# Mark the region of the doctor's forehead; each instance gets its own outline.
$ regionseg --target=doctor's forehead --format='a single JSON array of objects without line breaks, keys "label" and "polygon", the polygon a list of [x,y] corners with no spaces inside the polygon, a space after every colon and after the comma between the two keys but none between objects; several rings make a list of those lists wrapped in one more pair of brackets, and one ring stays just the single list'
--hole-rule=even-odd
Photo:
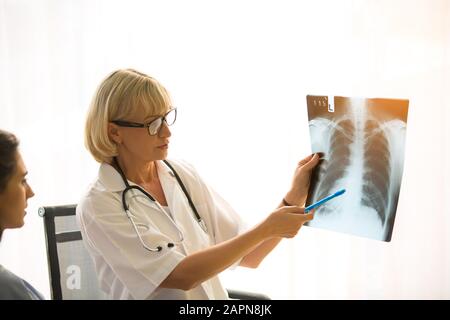
[{"label": "doctor's forehead", "polygon": [[126,102],[117,110],[116,115],[111,115],[114,117],[112,118],[121,119],[142,122],[142,121],[151,120],[158,116],[162,116],[168,112],[171,108],[171,101],[169,97],[165,95],[161,94],[157,92],[145,92],[138,95],[132,95],[127,102]]},{"label": "doctor's forehead", "polygon": [[157,108],[140,106],[135,108],[129,113],[129,117],[127,118],[142,122],[147,122],[164,115],[170,110],[170,106]]},{"label": "doctor's forehead", "polygon": [[161,85],[157,84],[149,89],[144,91],[136,100],[136,111],[143,111],[145,117],[160,116],[164,115],[167,111],[171,109],[171,99],[167,91]]},{"label": "doctor's forehead", "polygon": [[152,118],[164,116],[171,108],[169,105],[165,105],[163,106],[159,106],[156,108],[143,108],[142,111],[144,119],[150,119]]}]

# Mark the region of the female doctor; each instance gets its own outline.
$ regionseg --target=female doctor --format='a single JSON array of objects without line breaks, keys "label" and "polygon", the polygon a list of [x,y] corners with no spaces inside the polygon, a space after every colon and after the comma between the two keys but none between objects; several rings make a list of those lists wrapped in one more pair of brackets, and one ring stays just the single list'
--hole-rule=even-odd
[{"label": "female doctor", "polygon": [[95,94],[88,113],[85,131],[85,144],[92,155],[100,164],[98,176],[81,200],[77,208],[77,217],[85,243],[94,261],[101,288],[113,299],[228,299],[227,295],[218,278],[218,274],[234,265],[256,268],[283,238],[291,238],[295,236],[303,224],[313,218],[313,213],[305,214],[303,209],[307,195],[311,171],[318,162],[318,155],[311,155],[300,161],[296,169],[291,187],[277,209],[256,226],[245,230],[239,217],[231,207],[206,184],[191,165],[182,161],[166,160],[171,136],[169,128],[175,121],[177,111],[172,105],[167,91],[159,82],[147,75],[131,69],[115,71],[102,81]]}]

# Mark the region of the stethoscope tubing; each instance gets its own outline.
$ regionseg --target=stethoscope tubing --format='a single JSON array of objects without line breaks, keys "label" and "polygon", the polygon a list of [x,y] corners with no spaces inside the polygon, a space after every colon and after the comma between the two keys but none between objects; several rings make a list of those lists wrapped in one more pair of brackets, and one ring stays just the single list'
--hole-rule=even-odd
[{"label": "stethoscope tubing", "polygon": [[[180,244],[184,239],[183,233],[175,222],[162,207],[151,194],[139,186],[135,185],[131,186],[125,176],[115,156],[113,160],[122,179],[126,187],[122,193],[122,205],[125,212],[132,225],[134,230],[137,235],[139,240],[145,249],[151,252],[160,252],[163,248],[162,246],[152,247],[146,244],[141,235],[130,211],[126,199],[126,194],[131,190],[138,190],[154,203],[170,222],[179,235],[179,240],[175,242],[171,242],[167,243],[167,247],[170,248]],[[198,223],[205,233],[207,233],[207,228],[197,211],[189,194],[183,183],[177,173],[167,160],[163,162],[169,167],[186,197]]]}]

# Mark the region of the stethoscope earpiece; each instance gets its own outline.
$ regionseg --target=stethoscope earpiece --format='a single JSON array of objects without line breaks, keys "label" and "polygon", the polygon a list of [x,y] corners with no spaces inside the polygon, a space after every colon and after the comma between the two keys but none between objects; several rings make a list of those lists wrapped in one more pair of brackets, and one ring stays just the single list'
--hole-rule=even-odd
[{"label": "stethoscope earpiece", "polygon": [[162,247],[160,246],[158,246],[157,249],[158,252],[162,251]]}]

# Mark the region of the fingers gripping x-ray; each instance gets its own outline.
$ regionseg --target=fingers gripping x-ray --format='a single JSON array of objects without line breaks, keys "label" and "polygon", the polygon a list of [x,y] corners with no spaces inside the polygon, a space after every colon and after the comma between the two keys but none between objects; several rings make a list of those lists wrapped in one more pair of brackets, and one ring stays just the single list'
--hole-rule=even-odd
[{"label": "fingers gripping x-ray", "polygon": [[[315,219],[307,224],[310,226],[319,227],[390,242],[399,195],[402,176],[408,100],[380,99],[360,99],[336,97],[328,104],[328,97],[320,96],[307,96],[308,112],[312,151],[321,153],[321,160],[313,174],[306,206],[342,188],[347,190],[346,194],[316,209]],[[331,103],[335,104],[330,108]]]}]

